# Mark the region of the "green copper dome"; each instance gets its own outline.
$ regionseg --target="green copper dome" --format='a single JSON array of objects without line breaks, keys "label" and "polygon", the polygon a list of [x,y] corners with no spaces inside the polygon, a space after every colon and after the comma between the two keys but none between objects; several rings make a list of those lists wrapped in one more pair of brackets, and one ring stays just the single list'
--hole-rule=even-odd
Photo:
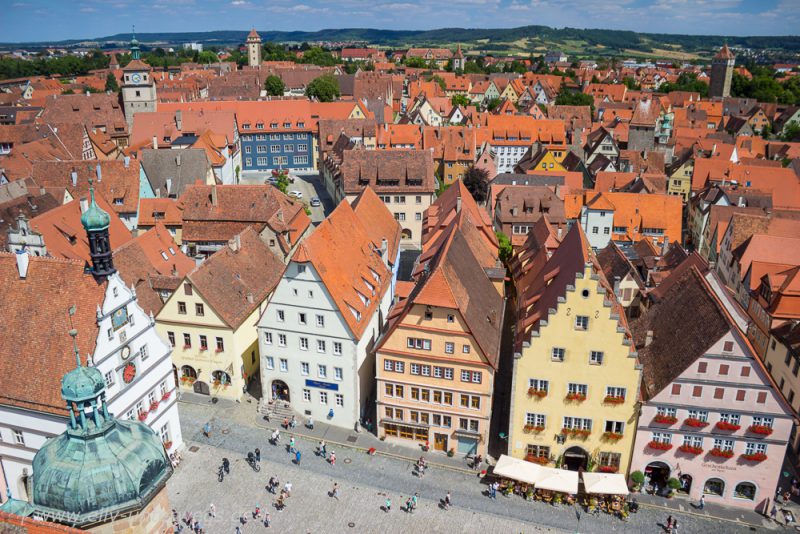
[{"label": "green copper dome", "polygon": [[93,187],[91,187],[91,181],[90,184],[90,193],[91,199],[89,207],[81,216],[81,222],[84,228],[89,232],[96,231],[100,231],[108,228],[110,224],[110,216],[96,204]]},{"label": "green copper dome", "polygon": [[62,379],[61,384],[61,389],[62,397],[69,402],[78,402],[88,400],[95,397],[104,390],[105,385],[103,376],[97,368],[80,366],[67,373]]},{"label": "green copper dome", "polygon": [[136,421],[124,421],[111,418],[98,427],[89,419],[89,436],[71,429],[57,437],[47,441],[35,456],[33,463],[33,505],[38,512],[51,511],[65,512],[88,522],[93,517],[126,510],[143,508],[166,482],[173,470],[160,439],[143,423]]}]

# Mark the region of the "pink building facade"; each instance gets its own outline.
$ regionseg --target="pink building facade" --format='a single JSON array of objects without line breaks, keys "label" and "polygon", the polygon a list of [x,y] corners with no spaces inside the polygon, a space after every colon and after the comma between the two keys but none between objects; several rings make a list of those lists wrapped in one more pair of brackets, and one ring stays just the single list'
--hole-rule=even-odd
[{"label": "pink building facade", "polygon": [[[742,332],[743,312],[722,293],[714,294],[713,273],[708,280],[696,271],[673,287],[663,300],[647,312],[639,340],[645,339],[639,352],[644,364],[643,402],[631,463],[631,471],[639,470],[646,474],[646,488],[655,485],[663,495],[668,478],[677,478],[683,487],[677,492],[687,494],[696,503],[703,494],[707,503],[715,503],[766,512],[775,493],[793,424],[791,412]],[[684,314],[691,318],[670,320],[670,313],[658,313],[662,304],[677,310],[683,305]],[[656,346],[660,336],[666,337],[668,328],[674,336],[693,337],[672,342],[663,338],[660,348]]]}]

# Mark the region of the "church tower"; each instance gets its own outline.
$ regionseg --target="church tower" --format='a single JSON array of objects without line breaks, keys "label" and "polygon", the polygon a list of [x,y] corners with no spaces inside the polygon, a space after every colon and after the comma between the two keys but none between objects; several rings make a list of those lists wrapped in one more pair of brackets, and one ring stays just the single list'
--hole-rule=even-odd
[{"label": "church tower", "polygon": [[726,97],[730,96],[732,77],[735,61],[735,56],[725,44],[715,56],[712,60],[709,93],[709,97]]},{"label": "church tower", "polygon": [[459,69],[463,71],[465,59],[460,44],[459,44],[453,58],[452,62],[452,66],[454,71]]},{"label": "church tower", "polygon": [[81,222],[88,236],[92,264],[91,269],[92,274],[97,277],[110,275],[116,272],[113,262],[109,236],[110,216],[98,206],[94,197],[94,190],[90,179],[90,205],[81,217]]},{"label": "church tower", "polygon": [[123,70],[122,96],[125,116],[130,129],[133,124],[133,117],[136,112],[156,112],[157,104],[156,89],[152,74],[152,68],[140,59],[140,50],[138,41],[134,35],[131,41],[131,52],[132,60]]},{"label": "church tower", "polygon": [[261,64],[261,45],[262,41],[259,35],[254,28],[253,28],[247,37],[246,43],[248,51],[248,66],[253,67],[259,67]]}]

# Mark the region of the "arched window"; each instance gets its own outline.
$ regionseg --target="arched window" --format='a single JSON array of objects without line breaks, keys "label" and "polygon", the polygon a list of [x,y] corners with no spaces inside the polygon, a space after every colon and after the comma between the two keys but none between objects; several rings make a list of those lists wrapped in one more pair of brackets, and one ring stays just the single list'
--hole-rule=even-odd
[{"label": "arched window", "polygon": [[713,478],[706,481],[703,492],[704,494],[720,496],[723,496],[725,486],[725,482],[718,478]]},{"label": "arched window", "polygon": [[185,365],[181,367],[181,376],[185,378],[195,379],[197,378],[197,374],[194,368],[188,365]]},{"label": "arched window", "polygon": [[229,374],[225,372],[220,370],[212,371],[212,379],[215,385],[230,385],[231,381],[231,378]]},{"label": "arched window", "polygon": [[736,485],[734,492],[734,497],[742,499],[755,500],[756,488],[755,484],[748,482],[741,482]]}]

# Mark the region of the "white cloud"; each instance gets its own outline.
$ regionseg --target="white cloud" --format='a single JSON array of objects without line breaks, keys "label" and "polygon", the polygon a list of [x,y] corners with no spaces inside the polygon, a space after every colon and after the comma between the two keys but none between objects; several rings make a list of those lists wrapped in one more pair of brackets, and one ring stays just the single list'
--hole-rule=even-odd
[{"label": "white cloud", "polygon": [[249,5],[249,2],[245,0],[233,0],[231,3],[232,6],[238,6],[236,7]]}]

